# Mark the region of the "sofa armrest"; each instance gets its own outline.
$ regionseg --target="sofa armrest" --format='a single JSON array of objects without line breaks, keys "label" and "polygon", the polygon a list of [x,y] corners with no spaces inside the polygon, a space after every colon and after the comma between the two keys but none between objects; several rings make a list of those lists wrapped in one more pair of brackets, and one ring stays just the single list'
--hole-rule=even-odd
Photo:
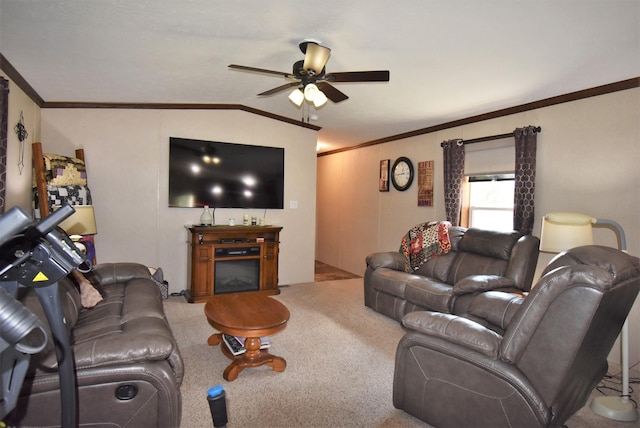
[{"label": "sofa armrest", "polygon": [[129,263],[122,262],[118,263],[104,263],[96,265],[87,276],[93,284],[94,280],[98,285],[106,285],[127,282],[133,279],[139,278],[152,279],[151,273],[149,271],[148,267],[138,263]]},{"label": "sofa armrest", "polygon": [[435,312],[419,311],[406,314],[402,321],[403,326],[409,329],[426,335],[438,337],[495,359],[497,358],[502,338],[499,334],[472,321],[455,315]]},{"label": "sofa armrest", "polygon": [[405,268],[407,261],[403,254],[399,252],[380,252],[371,254],[366,257],[366,262],[367,266],[373,269],[384,268],[388,268],[394,270],[401,271],[405,271]]},{"label": "sofa armrest", "polygon": [[453,295],[459,295],[482,292],[499,289],[512,288],[516,286],[515,282],[512,279],[497,275],[470,275],[460,280],[454,284],[453,291]]},{"label": "sofa armrest", "polygon": [[521,294],[496,291],[490,291],[477,296],[471,303],[468,310],[469,315],[482,319],[502,329],[506,329],[514,315],[520,307],[525,297]]}]

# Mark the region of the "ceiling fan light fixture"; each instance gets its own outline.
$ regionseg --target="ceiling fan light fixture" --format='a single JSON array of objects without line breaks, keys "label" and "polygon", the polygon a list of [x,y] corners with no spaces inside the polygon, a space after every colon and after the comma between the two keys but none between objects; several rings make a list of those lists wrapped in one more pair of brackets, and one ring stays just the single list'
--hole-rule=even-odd
[{"label": "ceiling fan light fixture", "polygon": [[304,97],[307,101],[312,102],[320,91],[316,85],[312,83],[305,85],[304,92]]},{"label": "ceiling fan light fixture", "polygon": [[328,99],[324,93],[322,91],[318,90],[318,92],[315,96],[313,100],[313,103],[315,108],[319,108],[326,104]]},{"label": "ceiling fan light fixture", "polygon": [[296,90],[292,91],[288,98],[294,104],[298,107],[300,107],[304,101],[305,97],[304,93],[299,89],[294,89]]},{"label": "ceiling fan light fixture", "polygon": [[325,66],[328,60],[330,55],[331,49],[312,42],[308,42],[306,46],[306,50],[304,62],[303,67],[307,72],[312,71],[312,75],[321,73]]},{"label": "ceiling fan light fixture", "polygon": [[288,80],[287,83],[258,94],[259,97],[274,95],[295,88],[289,95],[289,100],[300,109],[305,102],[313,103],[316,108],[324,106],[329,99],[335,104],[346,100],[350,98],[332,85],[336,83],[381,82],[389,82],[389,70],[358,71],[326,73],[325,67],[331,53],[331,49],[321,45],[319,41],[306,39],[299,44],[300,51],[305,55],[304,59],[294,62],[290,73],[233,64],[228,65],[232,69],[281,76]]}]

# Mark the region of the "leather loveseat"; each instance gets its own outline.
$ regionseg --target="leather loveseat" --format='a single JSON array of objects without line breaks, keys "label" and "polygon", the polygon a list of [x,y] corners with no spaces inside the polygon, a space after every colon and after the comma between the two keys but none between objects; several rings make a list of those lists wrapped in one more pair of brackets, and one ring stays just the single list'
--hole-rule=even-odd
[{"label": "leather loveseat", "polygon": [[407,258],[401,251],[373,253],[366,258],[366,270],[364,276],[364,301],[365,305],[400,322],[408,312],[424,310],[464,315],[472,301],[479,293],[489,290],[498,289],[503,291],[520,293],[529,291],[534,275],[539,252],[539,239],[531,235],[524,235],[518,232],[499,232],[470,228],[448,227],[448,235],[451,249],[446,253],[432,258],[410,273],[406,271]]},{"label": "leather loveseat", "polygon": [[[183,377],[183,361],[164,312],[160,289],[145,266],[134,263],[107,263],[94,266],[92,282],[102,290],[104,299],[91,309],[82,308],[80,295],[76,286],[68,275],[59,282],[60,294],[74,358],[78,403],[77,421],[79,426],[146,427],[179,427],[181,415],[181,400],[180,387]],[[17,405],[6,421],[19,426],[59,426],[61,422],[60,395],[57,361],[52,339],[46,348],[32,357]],[[47,319],[33,289],[20,289],[19,300],[48,326]]]}]

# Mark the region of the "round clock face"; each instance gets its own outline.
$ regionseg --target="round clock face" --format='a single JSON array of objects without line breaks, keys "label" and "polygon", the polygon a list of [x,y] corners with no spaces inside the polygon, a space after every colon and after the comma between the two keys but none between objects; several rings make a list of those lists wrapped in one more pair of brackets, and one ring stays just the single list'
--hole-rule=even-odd
[{"label": "round clock face", "polygon": [[410,186],[412,182],[414,174],[412,162],[408,158],[404,157],[400,157],[394,162],[391,175],[392,183],[397,190],[402,191],[407,190]]}]

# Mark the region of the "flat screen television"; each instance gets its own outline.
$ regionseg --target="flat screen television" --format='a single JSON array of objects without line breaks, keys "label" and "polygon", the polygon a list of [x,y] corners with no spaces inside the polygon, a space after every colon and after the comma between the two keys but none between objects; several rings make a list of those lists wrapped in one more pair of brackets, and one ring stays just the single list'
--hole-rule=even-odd
[{"label": "flat screen television", "polygon": [[213,208],[248,208],[283,209],[284,189],[284,148],[258,146],[170,137],[169,164],[169,207],[202,207],[207,205]]}]

